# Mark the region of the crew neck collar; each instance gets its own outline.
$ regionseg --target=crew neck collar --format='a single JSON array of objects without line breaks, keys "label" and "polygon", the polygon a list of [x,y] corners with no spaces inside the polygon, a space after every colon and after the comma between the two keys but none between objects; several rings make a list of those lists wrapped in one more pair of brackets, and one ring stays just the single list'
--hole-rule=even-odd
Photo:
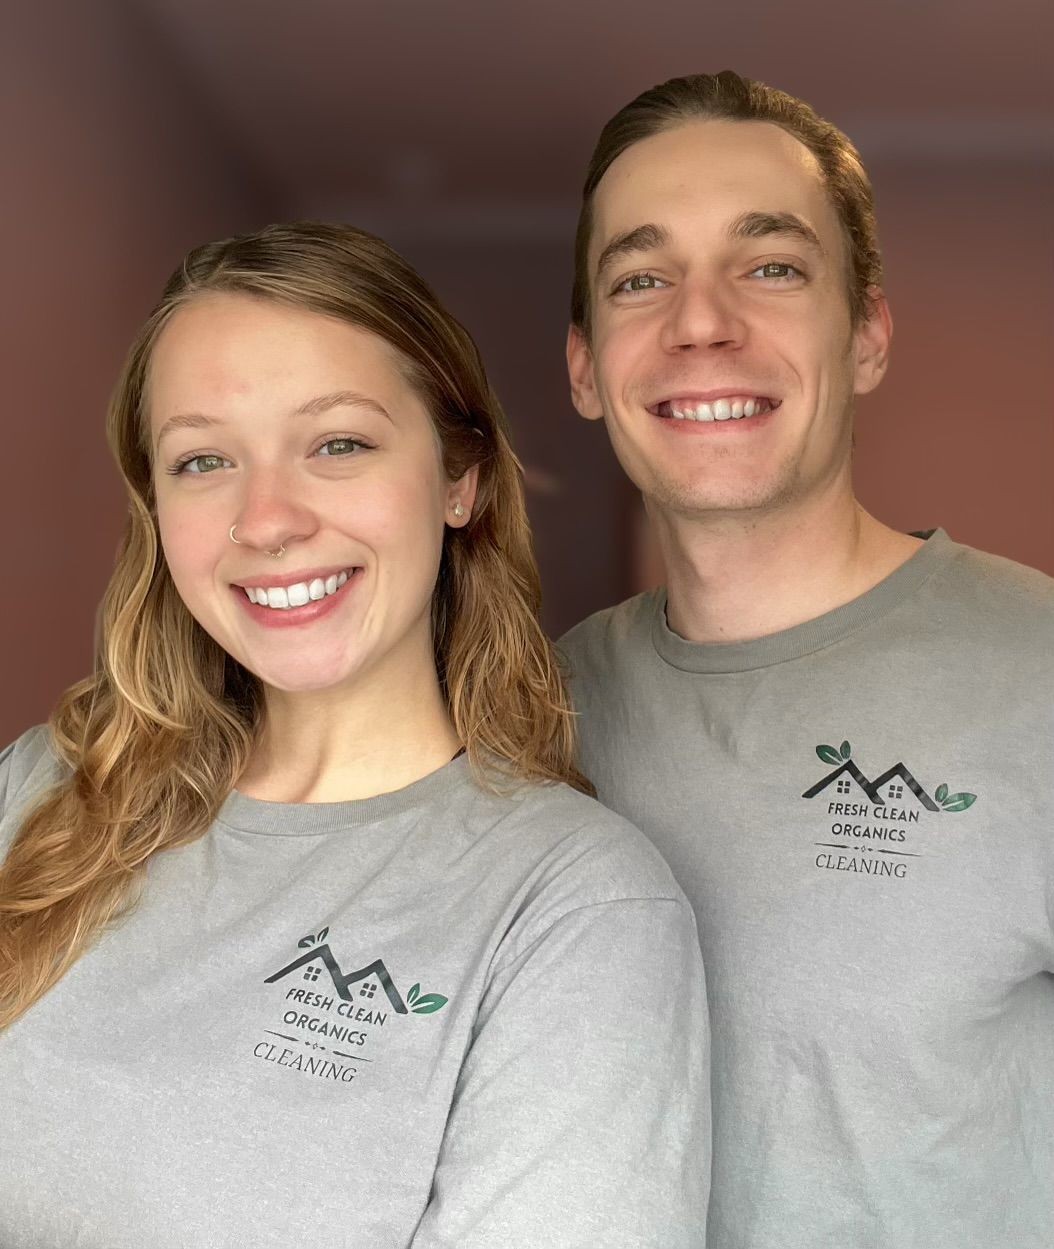
[{"label": "crew neck collar", "polygon": [[655,592],[651,639],[660,658],[681,671],[704,673],[731,673],[763,668],[802,657],[836,643],[857,629],[883,616],[920,587],[936,571],[956,555],[961,548],[940,528],[915,534],[924,539],[923,544],[902,564],[872,588],[848,603],[812,620],[774,634],[739,643],[691,643],[671,630],[667,622],[667,595],[665,589]]},{"label": "crew neck collar", "polygon": [[317,835],[341,831],[351,826],[364,826],[429,804],[442,803],[463,787],[471,784],[471,766],[466,755],[460,754],[435,771],[400,789],[363,799],[326,803],[281,803],[252,798],[235,790],[229,794],[217,816],[217,822],[241,832],[265,835]]}]

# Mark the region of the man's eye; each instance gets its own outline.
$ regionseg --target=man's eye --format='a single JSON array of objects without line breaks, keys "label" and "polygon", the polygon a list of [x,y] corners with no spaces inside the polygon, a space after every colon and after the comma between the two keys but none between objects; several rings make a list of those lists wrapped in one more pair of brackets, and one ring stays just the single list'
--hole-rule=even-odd
[{"label": "man's eye", "polygon": [[168,471],[175,475],[186,474],[206,474],[230,465],[230,461],[221,456],[213,454],[205,454],[192,456],[180,461]]},{"label": "man's eye", "polygon": [[364,448],[366,444],[359,440],[347,437],[329,439],[318,448],[317,454],[324,456],[341,457],[349,455],[358,450]]},{"label": "man's eye", "polygon": [[753,271],[750,276],[758,275],[763,278],[781,280],[803,277],[802,272],[793,265],[783,262],[767,262]]},{"label": "man's eye", "polygon": [[634,293],[658,289],[666,284],[654,274],[643,272],[632,275],[618,284],[615,289],[615,293]]}]

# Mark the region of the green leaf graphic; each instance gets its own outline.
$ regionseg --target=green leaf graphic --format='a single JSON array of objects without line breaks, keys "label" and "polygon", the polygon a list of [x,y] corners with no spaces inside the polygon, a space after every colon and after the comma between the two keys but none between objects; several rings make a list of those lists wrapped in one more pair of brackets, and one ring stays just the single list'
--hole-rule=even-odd
[{"label": "green leaf graphic", "polygon": [[407,1001],[412,1005],[417,999],[420,993],[420,983],[415,983],[409,990],[407,996]]},{"label": "green leaf graphic", "polygon": [[829,745],[818,745],[816,748],[816,753],[821,760],[829,764],[836,765],[843,761],[838,751],[833,747]]},{"label": "green leaf graphic", "polygon": [[842,742],[840,749],[840,756],[843,761],[848,760],[851,755],[851,747],[849,741],[846,740]]},{"label": "green leaf graphic", "polygon": [[947,800],[942,803],[943,809],[950,812],[958,812],[963,811],[970,807],[975,801],[977,796],[971,793],[963,792],[951,795]]},{"label": "green leaf graphic", "polygon": [[448,998],[439,994],[424,994],[418,1000],[412,1007],[413,1012],[422,1014],[433,1013],[442,1008],[447,1003]]},{"label": "green leaf graphic", "polygon": [[320,943],[328,936],[328,930],[329,932],[328,926],[324,928],[317,934],[316,941]]},{"label": "green leaf graphic", "polygon": [[949,788],[947,784],[941,783],[937,788],[935,792],[935,796],[938,803],[943,804],[949,793]]},{"label": "green leaf graphic", "polygon": [[309,934],[301,939],[298,943],[298,948],[305,948],[314,944],[315,940],[314,936]]}]

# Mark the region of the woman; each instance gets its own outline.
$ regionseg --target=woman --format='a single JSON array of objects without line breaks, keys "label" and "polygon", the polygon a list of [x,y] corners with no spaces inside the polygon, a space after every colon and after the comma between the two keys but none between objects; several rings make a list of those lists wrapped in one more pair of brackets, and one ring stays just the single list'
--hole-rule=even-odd
[{"label": "woman", "polygon": [[0,893],[0,1244],[103,1247],[326,1244],[332,1246],[682,1246],[702,1244],[709,1162],[704,985],[690,912],[664,865],[637,833],[592,801],[572,761],[572,724],[549,646],[537,624],[538,586],[516,463],[474,345],[412,269],[379,240],[346,227],[284,225],[194,250],[176,273],[133,348],[113,404],[108,433],[130,494],[131,517],[105,601],[96,674],[65,694],[49,727],[28,732],[3,756]]}]

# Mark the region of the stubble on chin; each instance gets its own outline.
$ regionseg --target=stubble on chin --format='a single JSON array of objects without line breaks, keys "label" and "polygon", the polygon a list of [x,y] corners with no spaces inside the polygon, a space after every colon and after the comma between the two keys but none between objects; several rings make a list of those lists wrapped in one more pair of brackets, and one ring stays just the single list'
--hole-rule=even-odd
[{"label": "stubble on chin", "polygon": [[642,490],[649,508],[655,508],[683,518],[700,520],[740,514],[745,517],[776,511],[792,503],[800,492],[800,475],[793,463],[781,465],[762,476],[753,477],[734,465],[732,451],[719,448],[712,448],[711,464],[690,474],[684,471],[652,472],[650,481]]}]

